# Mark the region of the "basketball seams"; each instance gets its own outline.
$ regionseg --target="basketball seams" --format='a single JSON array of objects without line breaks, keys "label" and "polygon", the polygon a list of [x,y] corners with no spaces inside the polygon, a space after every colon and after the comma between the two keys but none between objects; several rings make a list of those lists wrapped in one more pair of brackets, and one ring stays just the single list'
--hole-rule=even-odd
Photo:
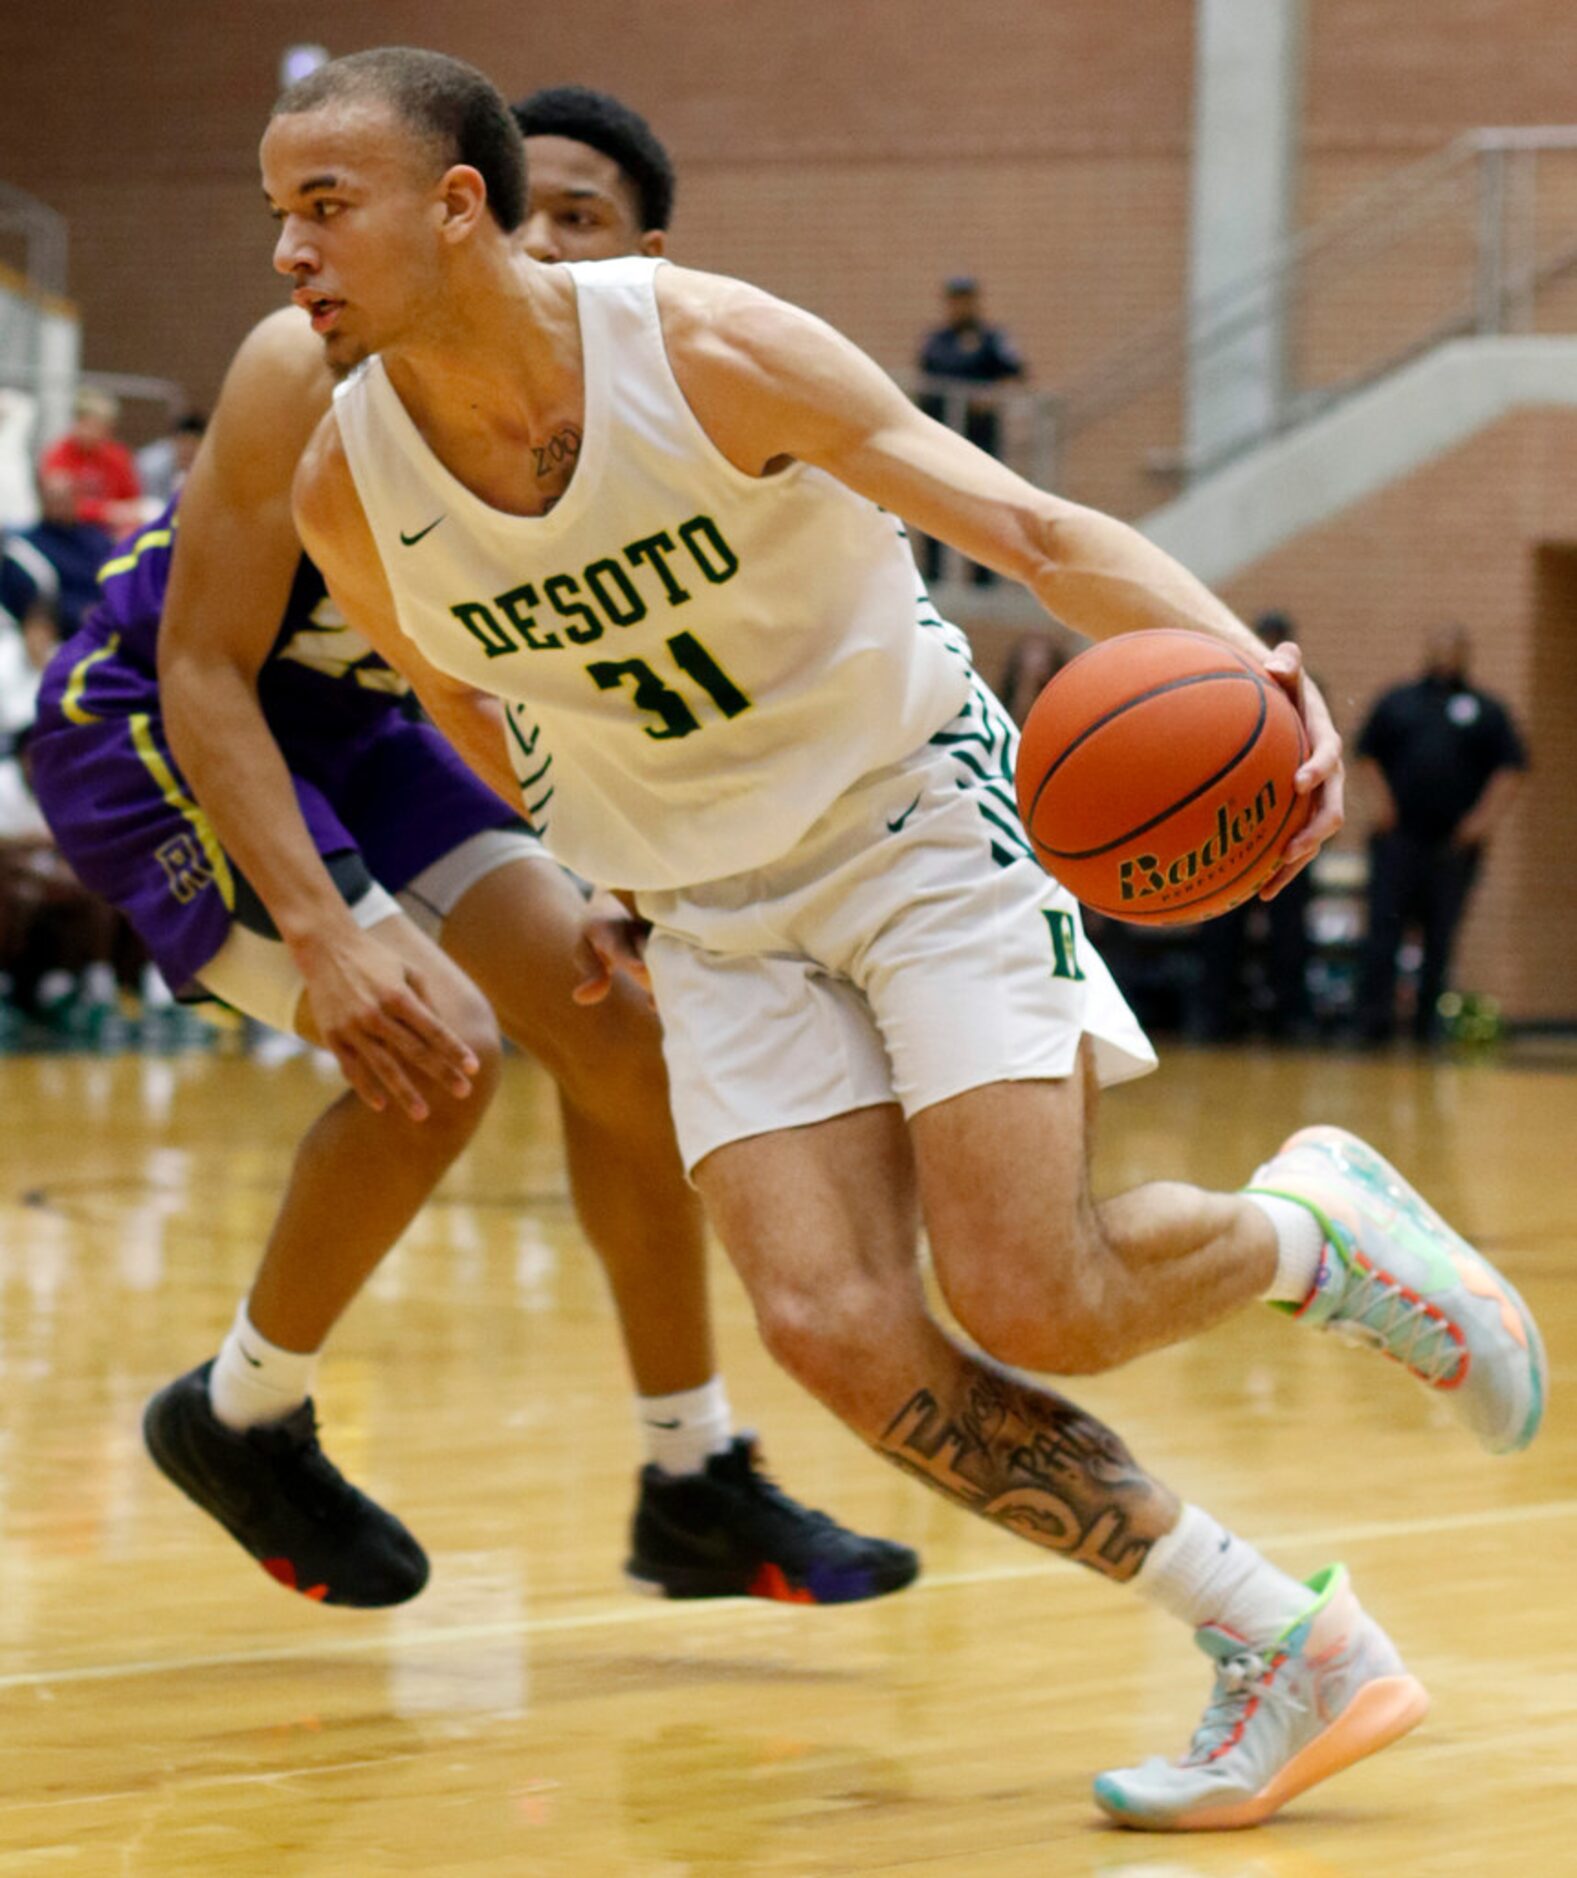
[{"label": "basketball seams", "polygon": [[[1267,682],[1264,675],[1230,647],[1220,644],[1219,650],[1223,656],[1236,660],[1241,669],[1236,671],[1218,668],[1184,674],[1160,682],[1145,691],[1128,698],[1088,724],[1064,750],[1042,779],[1041,790],[1081,745],[1101,729],[1133,707],[1170,692],[1213,680],[1235,681],[1248,679],[1262,685]],[[1074,672],[1083,659],[1122,642],[1118,640],[1104,642],[1072,661],[1061,676]],[[1157,638],[1174,636],[1163,629],[1143,636]],[[1176,637],[1200,640],[1204,635],[1178,633]],[[1036,804],[1040,793],[1037,789]]]},{"label": "basketball seams", "polygon": [[[1080,851],[1066,851],[1045,847],[1043,852],[1065,861],[1095,859],[1141,837],[1191,805],[1207,792],[1225,781],[1253,752],[1264,730],[1269,711],[1266,681],[1255,679],[1258,689],[1258,713],[1247,740],[1220,769],[1142,824],[1097,847]],[[1102,723],[1114,722],[1127,711],[1174,687],[1164,686],[1129,701],[1103,718]],[[1054,769],[1042,781],[1030,806],[1033,819],[1045,788],[1054,774]],[[1217,677],[1235,681],[1235,674],[1210,674],[1179,682],[1190,684]],[[1074,752],[1071,745],[1057,766]],[[1101,725],[1090,726],[1090,735]]]}]

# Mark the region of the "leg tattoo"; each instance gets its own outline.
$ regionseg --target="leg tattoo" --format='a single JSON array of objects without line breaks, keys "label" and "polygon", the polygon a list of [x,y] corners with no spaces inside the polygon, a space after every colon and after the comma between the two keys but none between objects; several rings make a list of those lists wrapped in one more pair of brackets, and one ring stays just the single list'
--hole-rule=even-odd
[{"label": "leg tattoo", "polygon": [[1123,1583],[1134,1576],[1157,1540],[1174,1524],[1180,1504],[1171,1492],[1141,1469],[1118,1436],[1086,1411],[1052,1391],[1034,1387],[963,1358],[950,1402],[924,1387],[913,1394],[883,1432],[878,1450],[916,1477],[976,1513],[1035,1543]]}]

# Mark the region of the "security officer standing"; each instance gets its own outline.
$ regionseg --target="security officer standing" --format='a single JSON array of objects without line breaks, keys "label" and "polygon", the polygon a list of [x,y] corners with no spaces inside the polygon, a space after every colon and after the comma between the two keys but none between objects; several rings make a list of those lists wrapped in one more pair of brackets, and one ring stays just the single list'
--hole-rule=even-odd
[{"label": "security officer standing", "polygon": [[1406,923],[1414,920],[1421,929],[1423,954],[1413,1032],[1420,1043],[1433,1042],[1454,939],[1488,841],[1518,791],[1529,758],[1503,702],[1469,682],[1471,643],[1465,628],[1451,625],[1431,637],[1423,676],[1383,694],[1373,707],[1358,740],[1358,752],[1380,807],[1370,838],[1368,928],[1360,996],[1361,1033],[1367,1042],[1385,1042],[1394,1034],[1397,955]]}]

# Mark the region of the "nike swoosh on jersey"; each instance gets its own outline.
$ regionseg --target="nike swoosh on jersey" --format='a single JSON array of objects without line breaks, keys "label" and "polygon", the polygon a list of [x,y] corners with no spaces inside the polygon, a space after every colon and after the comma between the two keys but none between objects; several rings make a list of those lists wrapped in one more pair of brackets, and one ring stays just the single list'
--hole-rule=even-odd
[{"label": "nike swoosh on jersey", "polygon": [[918,794],[914,801],[898,817],[888,820],[886,824],[888,831],[895,833],[900,832],[919,805],[922,798]]},{"label": "nike swoosh on jersey", "polygon": [[403,545],[410,546],[415,545],[440,524],[446,517],[445,513],[420,530],[410,534],[400,531],[400,539]]}]

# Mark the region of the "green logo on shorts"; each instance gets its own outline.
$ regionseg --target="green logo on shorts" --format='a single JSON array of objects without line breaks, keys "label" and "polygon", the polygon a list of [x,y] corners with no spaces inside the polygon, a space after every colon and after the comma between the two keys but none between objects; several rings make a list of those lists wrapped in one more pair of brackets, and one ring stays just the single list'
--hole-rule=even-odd
[{"label": "green logo on shorts", "polygon": [[1077,929],[1072,915],[1065,911],[1042,909],[1049,929],[1054,961],[1052,975],[1056,978],[1082,982],[1086,976],[1077,959]]}]

